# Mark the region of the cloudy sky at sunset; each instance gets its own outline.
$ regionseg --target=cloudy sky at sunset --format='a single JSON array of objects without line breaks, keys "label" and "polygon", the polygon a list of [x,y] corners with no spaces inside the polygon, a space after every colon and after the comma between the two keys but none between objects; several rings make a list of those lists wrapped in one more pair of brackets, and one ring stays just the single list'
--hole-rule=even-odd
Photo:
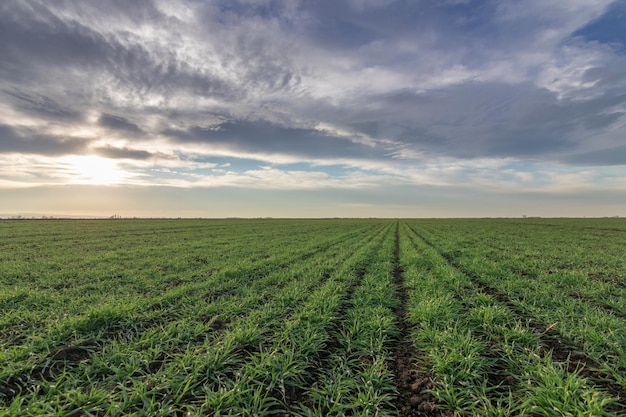
[{"label": "cloudy sky at sunset", "polygon": [[626,216],[626,1],[592,0],[100,0],[4,0],[0,2],[0,215],[48,215],[208,217],[340,217],[574,216]]}]

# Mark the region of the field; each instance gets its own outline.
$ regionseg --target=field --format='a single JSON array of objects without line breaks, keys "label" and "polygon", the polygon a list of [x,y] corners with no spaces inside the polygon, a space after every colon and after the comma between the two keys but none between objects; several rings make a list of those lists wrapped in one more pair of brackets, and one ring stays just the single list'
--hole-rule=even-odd
[{"label": "field", "polygon": [[287,220],[16,220],[0,221],[0,415],[17,416],[228,416],[399,416],[597,416],[626,415],[626,221],[622,219],[528,219],[390,220],[371,219]]}]

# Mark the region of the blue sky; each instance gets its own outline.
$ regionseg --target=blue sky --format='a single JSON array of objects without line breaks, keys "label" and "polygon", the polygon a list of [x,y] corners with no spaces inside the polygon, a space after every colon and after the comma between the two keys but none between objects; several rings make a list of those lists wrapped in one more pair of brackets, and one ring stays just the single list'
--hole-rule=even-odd
[{"label": "blue sky", "polygon": [[626,216],[626,1],[608,1],[344,0],[239,0],[217,1],[187,0],[91,1],[7,0],[0,4],[0,215],[48,215],[214,217],[362,217],[565,216]]}]

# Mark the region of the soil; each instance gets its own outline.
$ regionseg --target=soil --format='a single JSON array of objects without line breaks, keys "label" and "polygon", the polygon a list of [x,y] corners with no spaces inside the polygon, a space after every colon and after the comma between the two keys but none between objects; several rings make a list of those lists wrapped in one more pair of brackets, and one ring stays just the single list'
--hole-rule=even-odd
[{"label": "soil", "polygon": [[90,358],[93,353],[93,346],[79,346],[65,345],[54,352],[51,357],[51,361],[65,361],[71,364],[77,364],[82,361]]},{"label": "soil", "polygon": [[404,284],[403,271],[400,265],[399,230],[396,229],[396,246],[394,256],[394,271],[395,281],[401,305],[395,311],[399,330],[399,334],[395,349],[393,360],[388,363],[395,376],[398,395],[395,404],[400,417],[436,416],[449,415],[437,407],[438,401],[429,391],[433,386],[433,381],[431,377],[416,366],[415,360],[421,355],[410,339],[413,326],[407,321],[407,303],[410,295]]}]

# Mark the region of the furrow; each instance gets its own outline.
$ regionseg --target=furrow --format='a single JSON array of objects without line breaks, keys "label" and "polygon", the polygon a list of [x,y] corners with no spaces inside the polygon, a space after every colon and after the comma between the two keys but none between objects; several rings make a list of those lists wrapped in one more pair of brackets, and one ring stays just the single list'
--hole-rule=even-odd
[{"label": "furrow", "polygon": [[399,417],[428,416],[439,416],[443,414],[437,408],[438,399],[428,391],[433,387],[432,377],[418,368],[415,360],[422,356],[411,339],[411,335],[415,330],[414,326],[408,321],[408,303],[410,296],[409,291],[404,284],[403,269],[400,262],[400,224],[396,223],[393,266],[394,281],[399,300],[399,304],[395,310],[396,321],[399,332],[394,350],[394,356],[390,363],[395,379],[395,383],[398,394],[395,403]]},{"label": "furrow", "polygon": [[554,330],[558,323],[545,323],[528,314],[520,303],[512,300],[505,294],[486,282],[478,275],[468,270],[458,263],[454,257],[447,253],[443,253],[438,250],[437,246],[411,227],[412,232],[422,241],[442,258],[449,266],[468,278],[471,283],[482,292],[486,294],[508,309],[526,326],[533,331],[542,346],[541,355],[546,355],[547,358],[565,366],[567,372],[581,376],[592,382],[596,388],[608,392],[616,402],[607,408],[617,412],[626,412],[626,392],[624,388],[611,374],[601,371],[602,366],[584,353],[583,348]]}]

